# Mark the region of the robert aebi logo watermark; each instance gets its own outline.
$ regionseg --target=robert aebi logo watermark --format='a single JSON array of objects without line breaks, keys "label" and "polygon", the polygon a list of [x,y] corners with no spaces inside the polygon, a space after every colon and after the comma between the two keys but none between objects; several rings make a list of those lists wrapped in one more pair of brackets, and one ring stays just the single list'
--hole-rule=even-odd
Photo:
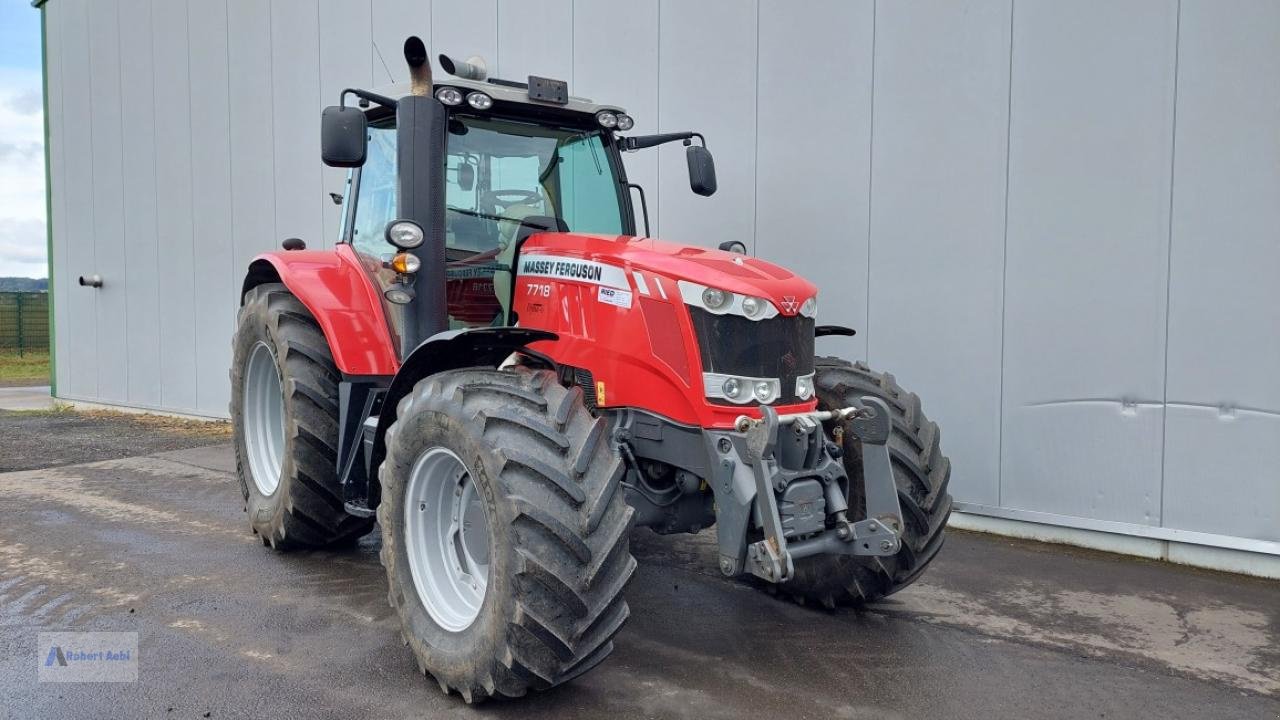
[{"label": "robert aebi logo watermark", "polygon": [[80,632],[76,633],[39,633],[37,646],[38,678],[39,682],[136,682],[138,671],[138,634],[134,632]]}]

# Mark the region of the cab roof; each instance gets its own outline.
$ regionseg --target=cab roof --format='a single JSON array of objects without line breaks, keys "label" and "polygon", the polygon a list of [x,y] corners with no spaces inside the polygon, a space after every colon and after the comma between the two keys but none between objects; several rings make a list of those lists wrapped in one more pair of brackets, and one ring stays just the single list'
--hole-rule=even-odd
[{"label": "cab roof", "polygon": [[[481,81],[460,78],[447,75],[433,78],[433,93],[441,87],[455,87],[463,90],[464,94],[473,90],[485,92],[496,101],[516,103],[532,106],[581,113],[593,116],[604,109],[619,113],[625,113],[625,109],[617,105],[607,104],[598,104],[587,98],[570,96],[566,104],[530,99],[527,83],[491,78]],[[410,93],[410,83],[404,82],[372,89],[373,92],[397,99]]]}]

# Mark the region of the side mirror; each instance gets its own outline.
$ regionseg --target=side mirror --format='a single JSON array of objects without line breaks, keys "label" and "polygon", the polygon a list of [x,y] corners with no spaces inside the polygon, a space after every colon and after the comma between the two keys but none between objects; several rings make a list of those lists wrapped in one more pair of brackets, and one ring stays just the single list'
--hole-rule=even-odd
[{"label": "side mirror", "polygon": [[324,109],[322,116],[321,138],[322,160],[327,166],[343,168],[353,168],[362,166],[366,160],[367,142],[367,122],[364,113],[356,107],[331,106]]},{"label": "side mirror", "polygon": [[717,187],[714,159],[705,146],[690,145],[686,148],[686,155],[691,189],[695,194],[706,197],[715,194]]},{"label": "side mirror", "polygon": [[469,192],[474,189],[476,176],[475,168],[468,163],[464,162],[457,167],[457,178],[460,189],[465,192]]}]

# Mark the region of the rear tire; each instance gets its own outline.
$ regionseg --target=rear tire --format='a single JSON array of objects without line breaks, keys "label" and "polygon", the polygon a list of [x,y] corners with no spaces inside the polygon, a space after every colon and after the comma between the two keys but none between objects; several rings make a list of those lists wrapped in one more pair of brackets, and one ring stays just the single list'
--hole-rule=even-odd
[{"label": "rear tire", "polygon": [[[915,581],[941,548],[953,501],[947,491],[950,474],[950,460],[940,452],[938,426],[923,414],[918,396],[899,387],[891,374],[874,372],[864,363],[853,364],[839,358],[819,357],[816,361],[815,383],[819,409],[847,407],[866,394],[885,400],[892,412],[892,432],[888,446],[905,523],[901,549],[895,556],[886,558],[822,555],[797,560],[793,579],[777,586],[778,592],[801,601],[812,601],[829,608],[871,602],[893,594]],[[855,520],[863,519],[865,512],[861,466],[861,443],[847,429],[843,436],[844,463],[850,479],[850,515]]]},{"label": "rear tire", "polygon": [[237,474],[253,532],[267,545],[278,550],[347,544],[370,532],[375,521],[346,513],[336,472],[338,433],[338,384],[340,377],[322,331],[306,307],[280,283],[258,285],[246,293],[233,342],[230,413],[233,421]]},{"label": "rear tire", "polygon": [[[619,488],[623,472],[622,461],[609,439],[607,421],[593,416],[584,406],[581,388],[561,386],[552,371],[467,369],[444,372],[422,379],[398,405],[396,420],[387,433],[387,454],[379,472],[383,496],[377,512],[383,535],[381,559],[388,576],[390,602],[400,617],[403,637],[422,671],[434,676],[443,691],[457,690],[469,704],[497,695],[515,696],[561,684],[594,667],[613,650],[612,640],[630,614],[623,592],[636,567],[627,542],[633,512]],[[442,526],[438,507],[456,494],[482,506],[488,546],[470,535],[482,514],[470,505],[452,516],[473,519],[433,536],[420,532],[424,522]],[[479,603],[465,586],[448,593],[435,588],[457,581],[460,572],[467,579],[483,574]],[[441,489],[423,494],[415,489],[428,481]],[[437,570],[456,561],[458,573]],[[432,564],[420,558],[445,558]]]}]

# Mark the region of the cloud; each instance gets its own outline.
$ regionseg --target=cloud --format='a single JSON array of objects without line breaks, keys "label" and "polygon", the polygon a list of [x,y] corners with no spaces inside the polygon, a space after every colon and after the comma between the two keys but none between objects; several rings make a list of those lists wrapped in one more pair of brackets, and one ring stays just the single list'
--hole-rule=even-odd
[{"label": "cloud", "polygon": [[43,277],[47,273],[46,238],[46,227],[44,221],[31,219],[0,218],[0,276],[13,275]]},{"label": "cloud", "polygon": [[19,115],[28,117],[41,115],[43,111],[43,95],[41,90],[29,88],[9,97],[5,103],[8,108]]},{"label": "cloud", "polygon": [[41,143],[33,142],[12,142],[0,140],[0,165],[6,165],[11,162],[24,163],[43,158],[43,147]]},{"label": "cloud", "polygon": [[38,72],[29,72],[0,67],[0,276],[44,277],[47,273],[46,252],[45,197],[42,98],[41,78]]}]

